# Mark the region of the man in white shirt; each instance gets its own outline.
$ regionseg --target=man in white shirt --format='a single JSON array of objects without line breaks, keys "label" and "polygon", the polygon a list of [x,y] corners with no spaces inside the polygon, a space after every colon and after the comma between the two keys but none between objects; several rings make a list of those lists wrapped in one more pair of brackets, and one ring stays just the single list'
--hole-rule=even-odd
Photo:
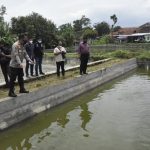
[{"label": "man in white shirt", "polygon": [[61,69],[62,76],[65,76],[65,71],[64,66],[65,58],[66,50],[63,46],[62,48],[62,43],[63,42],[59,41],[58,45],[54,50],[55,59],[56,63],[57,71],[57,76],[60,77],[60,67]]}]

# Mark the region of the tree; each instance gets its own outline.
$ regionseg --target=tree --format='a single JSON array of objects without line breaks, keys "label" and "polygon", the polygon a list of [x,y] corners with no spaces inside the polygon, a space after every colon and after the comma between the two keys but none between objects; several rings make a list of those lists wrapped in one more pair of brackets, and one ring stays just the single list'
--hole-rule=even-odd
[{"label": "tree", "polygon": [[24,16],[18,17],[13,17],[11,20],[11,25],[12,33],[17,34],[28,33],[29,36],[37,39],[40,38],[41,38],[46,45],[46,47],[49,47],[51,45],[55,45],[56,41],[56,34],[57,30],[56,26],[51,20],[47,20],[47,19],[42,17],[40,14],[36,13],[33,12],[33,13],[27,16],[23,17]]},{"label": "tree", "polygon": [[112,28],[112,30],[117,22],[117,20],[118,20],[116,15],[115,14],[111,16],[110,15],[110,19],[114,20],[113,21]]},{"label": "tree", "polygon": [[77,20],[73,21],[73,26],[75,33],[75,38],[79,40],[81,37],[84,31],[84,29],[90,26],[90,19],[86,17],[85,16],[84,14],[79,20]]},{"label": "tree", "polygon": [[88,29],[85,29],[82,36],[89,39],[95,39],[98,33],[97,32],[97,31],[91,28],[86,28]]},{"label": "tree", "polygon": [[118,19],[117,18],[115,14],[111,16],[110,15],[110,19],[114,20],[113,21],[113,23],[111,27],[111,36],[113,42],[113,37],[114,27],[117,22]]},{"label": "tree", "polygon": [[98,23],[95,25],[94,26],[97,32],[98,32],[98,36],[102,36],[110,33],[110,29],[109,24],[103,21],[104,22]]},{"label": "tree", "polygon": [[6,13],[6,7],[2,5],[0,8],[0,35],[1,37],[5,36],[6,33],[8,29],[7,23],[4,22],[4,16]]},{"label": "tree", "polygon": [[71,24],[67,23],[68,24],[64,24],[60,26],[59,26],[58,30],[58,34],[59,34],[58,40],[61,40],[65,45],[66,46],[72,46],[73,45],[74,37],[74,32],[73,28]]},{"label": "tree", "polygon": [[13,41],[13,39],[11,35],[10,36],[9,24],[8,23],[4,21],[4,16],[6,13],[6,7],[2,5],[0,8],[0,39],[4,39],[2,40],[9,45],[11,45]]},{"label": "tree", "polygon": [[119,26],[115,26],[113,30],[115,32],[119,30],[120,29],[122,28]]}]

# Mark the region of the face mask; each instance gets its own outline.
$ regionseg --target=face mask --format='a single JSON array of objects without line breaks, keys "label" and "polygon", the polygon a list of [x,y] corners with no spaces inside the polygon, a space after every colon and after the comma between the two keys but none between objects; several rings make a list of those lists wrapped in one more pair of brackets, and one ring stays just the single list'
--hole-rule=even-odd
[{"label": "face mask", "polygon": [[32,45],[33,41],[32,40],[29,41]]},{"label": "face mask", "polygon": [[37,41],[40,43],[43,41],[39,40]]}]

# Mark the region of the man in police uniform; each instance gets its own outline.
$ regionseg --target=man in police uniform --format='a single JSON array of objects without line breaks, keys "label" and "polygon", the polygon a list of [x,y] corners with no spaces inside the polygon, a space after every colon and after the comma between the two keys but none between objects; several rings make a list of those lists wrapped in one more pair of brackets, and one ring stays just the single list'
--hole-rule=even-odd
[{"label": "man in police uniform", "polygon": [[18,41],[15,42],[12,46],[11,58],[10,65],[10,87],[8,95],[11,97],[15,97],[17,96],[14,92],[14,86],[16,78],[18,78],[18,82],[20,87],[20,93],[29,93],[29,91],[27,91],[24,87],[24,82],[23,75],[24,77],[23,68],[23,58],[27,59],[29,62],[33,63],[33,62],[29,57],[26,52],[25,48],[24,47],[25,41],[27,41],[27,36],[25,35],[20,35]]}]

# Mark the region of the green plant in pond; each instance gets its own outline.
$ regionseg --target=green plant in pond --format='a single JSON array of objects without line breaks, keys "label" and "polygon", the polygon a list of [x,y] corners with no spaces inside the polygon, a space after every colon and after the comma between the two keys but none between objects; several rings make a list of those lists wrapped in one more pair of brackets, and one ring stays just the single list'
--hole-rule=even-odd
[{"label": "green plant in pond", "polygon": [[113,51],[112,55],[117,58],[127,59],[135,57],[135,54],[133,52],[122,50],[118,50],[114,52]]},{"label": "green plant in pond", "polygon": [[146,61],[150,61],[150,52],[149,51],[145,51],[141,53],[136,57],[136,58],[140,60]]}]

